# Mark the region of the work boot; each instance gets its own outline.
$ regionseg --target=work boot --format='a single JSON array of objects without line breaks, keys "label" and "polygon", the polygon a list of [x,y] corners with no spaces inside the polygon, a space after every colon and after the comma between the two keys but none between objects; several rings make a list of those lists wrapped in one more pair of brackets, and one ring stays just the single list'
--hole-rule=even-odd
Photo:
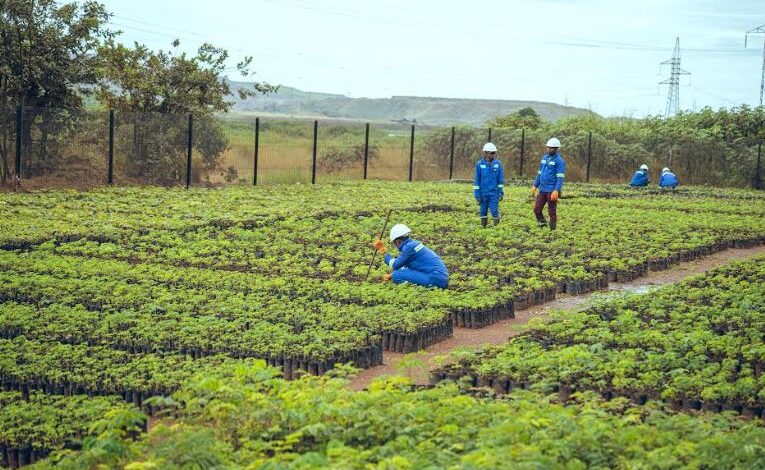
[{"label": "work boot", "polygon": [[552,230],[556,230],[557,222],[556,220],[551,220],[549,226],[551,231]]},{"label": "work boot", "polygon": [[499,223],[500,219],[497,217],[498,218],[493,218],[494,227],[495,225],[496,227]]},{"label": "work boot", "polygon": [[539,219],[537,219],[537,223],[539,228],[542,228],[547,226],[547,221],[543,218]]},{"label": "work boot", "polygon": [[488,223],[487,217],[481,217],[481,226],[485,228],[487,225],[487,221]]}]

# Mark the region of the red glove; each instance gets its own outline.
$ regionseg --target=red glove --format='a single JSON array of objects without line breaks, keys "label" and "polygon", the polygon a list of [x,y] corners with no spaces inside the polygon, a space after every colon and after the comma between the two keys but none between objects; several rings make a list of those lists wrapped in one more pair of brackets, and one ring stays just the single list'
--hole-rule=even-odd
[{"label": "red glove", "polygon": [[373,245],[376,251],[382,254],[386,252],[385,244],[378,238],[377,237],[373,243]]},{"label": "red glove", "polygon": [[559,196],[559,192],[556,190],[555,190],[551,193],[550,198],[550,200],[553,202],[557,202]]}]

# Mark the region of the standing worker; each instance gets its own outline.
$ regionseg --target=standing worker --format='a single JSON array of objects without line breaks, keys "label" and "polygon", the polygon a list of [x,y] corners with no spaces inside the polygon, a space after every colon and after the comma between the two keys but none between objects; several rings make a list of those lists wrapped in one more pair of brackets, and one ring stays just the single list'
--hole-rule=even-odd
[{"label": "standing worker", "polygon": [[475,176],[473,189],[475,198],[479,205],[479,213],[482,227],[487,227],[487,214],[490,209],[495,226],[499,224],[499,202],[504,198],[504,171],[501,162],[496,158],[497,152],[497,148],[493,143],[489,142],[483,146],[483,158],[476,163],[475,170]]},{"label": "standing worker", "polygon": [[650,183],[649,170],[647,164],[642,164],[637,172],[634,174],[630,183],[630,186],[635,187],[646,187]]},{"label": "standing worker", "polygon": [[548,211],[550,222],[549,226],[551,230],[555,230],[557,223],[557,203],[563,183],[565,175],[565,164],[564,160],[558,152],[560,145],[559,139],[553,137],[546,142],[547,153],[542,157],[538,173],[531,189],[532,197],[535,197],[535,204],[534,211],[539,227],[544,227],[547,225],[542,212],[546,203],[548,206]]},{"label": "standing worker", "polygon": [[384,263],[394,271],[384,276],[383,281],[393,280],[395,284],[408,282],[417,285],[429,287],[447,288],[449,275],[447,268],[439,256],[421,242],[408,237],[411,231],[405,224],[395,224],[390,231],[390,240],[399,250],[399,257],[395,258],[386,253],[385,244],[378,238],[372,243],[377,252],[384,254]]},{"label": "standing worker", "polygon": [[674,191],[679,183],[677,178],[675,174],[671,172],[669,167],[663,168],[659,183],[659,187],[663,189],[670,188]]}]

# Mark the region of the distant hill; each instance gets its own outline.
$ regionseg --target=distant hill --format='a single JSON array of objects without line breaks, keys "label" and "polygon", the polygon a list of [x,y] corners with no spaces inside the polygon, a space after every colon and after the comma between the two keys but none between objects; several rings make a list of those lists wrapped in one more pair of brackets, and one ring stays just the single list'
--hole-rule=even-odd
[{"label": "distant hill", "polygon": [[[237,102],[234,107],[233,112],[260,113],[299,117],[332,118],[382,122],[395,121],[415,121],[421,124],[441,125],[460,124],[480,125],[493,117],[509,114],[525,107],[531,107],[542,117],[553,121],[564,117],[589,112],[584,109],[546,102],[502,100],[462,99],[427,97],[397,96],[376,99],[362,98],[351,98],[342,95],[301,91],[290,87],[282,86],[277,93],[266,96],[260,96]],[[231,82],[232,90],[249,87],[246,83]]]}]

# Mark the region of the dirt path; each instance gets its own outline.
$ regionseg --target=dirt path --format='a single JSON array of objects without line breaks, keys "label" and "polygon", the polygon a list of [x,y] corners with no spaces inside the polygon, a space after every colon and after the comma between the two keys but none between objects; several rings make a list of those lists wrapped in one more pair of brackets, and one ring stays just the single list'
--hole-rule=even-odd
[{"label": "dirt path", "polygon": [[[407,368],[407,375],[413,378],[416,383],[428,383],[428,371],[438,366],[444,356],[458,348],[466,347],[475,348],[485,345],[502,344],[519,331],[513,327],[524,325],[532,318],[543,317],[552,310],[571,310],[585,308],[594,300],[609,295],[605,292],[596,292],[577,296],[568,296],[563,294],[552,302],[515,312],[516,318],[502,321],[482,329],[472,329],[455,327],[453,337],[430,347],[416,354],[417,367]],[[643,293],[653,288],[678,282],[690,276],[704,273],[711,269],[739,260],[765,254],[765,245],[748,249],[730,249],[693,261],[679,264],[665,271],[656,271],[627,283],[609,283],[609,292],[620,293],[630,292]],[[366,388],[372,379],[384,375],[392,375],[398,373],[404,354],[385,351],[383,365],[363,370],[349,383],[353,389],[360,390]]]}]

